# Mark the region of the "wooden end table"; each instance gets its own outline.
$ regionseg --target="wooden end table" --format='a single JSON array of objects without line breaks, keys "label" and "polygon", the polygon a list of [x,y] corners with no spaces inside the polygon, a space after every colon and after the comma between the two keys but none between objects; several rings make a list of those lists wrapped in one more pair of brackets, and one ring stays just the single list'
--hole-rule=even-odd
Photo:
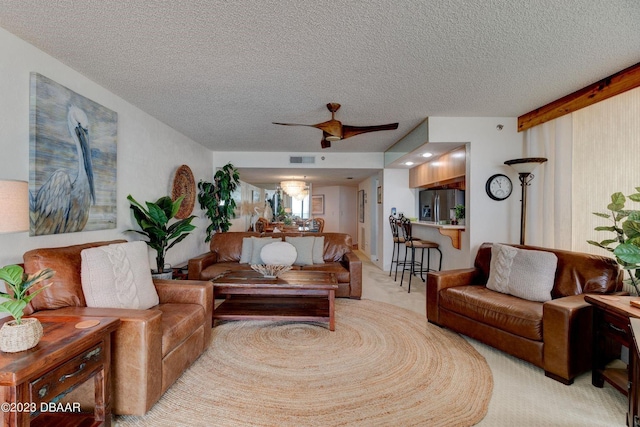
[{"label": "wooden end table", "polygon": [[226,295],[226,300],[213,309],[213,321],[215,326],[215,320],[284,320],[328,322],[330,331],[335,331],[335,291],[338,287],[335,274],[326,272],[291,270],[276,278],[265,278],[255,270],[228,272],[217,278],[212,280],[214,287],[214,296]]},{"label": "wooden end table", "polygon": [[[121,322],[116,318],[99,318],[75,316],[48,316],[44,313],[32,315],[39,319],[43,327],[44,335],[36,347],[23,352],[13,353],[0,353],[0,407],[3,426],[111,426],[111,393],[110,378],[111,334]],[[59,399],[89,379],[94,379],[95,391],[95,408],[94,413],[81,412],[79,403],[62,404]],[[76,328],[77,323],[88,320],[99,320],[99,324],[85,329]]]}]

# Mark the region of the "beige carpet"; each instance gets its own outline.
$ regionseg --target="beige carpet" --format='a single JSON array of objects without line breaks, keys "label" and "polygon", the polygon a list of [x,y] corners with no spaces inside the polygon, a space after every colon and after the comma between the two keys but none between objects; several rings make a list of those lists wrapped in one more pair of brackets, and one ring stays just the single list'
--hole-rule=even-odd
[{"label": "beige carpet", "polygon": [[467,342],[458,335],[428,324],[424,316],[386,303],[364,300],[359,301],[340,299],[336,302],[336,332],[331,332],[323,325],[288,322],[229,322],[215,327],[212,345],[144,417],[117,417],[116,424],[120,426],[242,426],[470,426],[481,420],[486,413],[493,388],[493,379],[485,359]]}]

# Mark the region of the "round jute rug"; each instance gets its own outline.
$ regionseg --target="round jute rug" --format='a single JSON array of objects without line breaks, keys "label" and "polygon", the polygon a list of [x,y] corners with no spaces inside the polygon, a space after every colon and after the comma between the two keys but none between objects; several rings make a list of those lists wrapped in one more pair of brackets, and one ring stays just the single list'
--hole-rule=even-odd
[{"label": "round jute rug", "polygon": [[381,302],[338,299],[336,303],[336,331],[331,333],[325,324],[245,321],[225,323],[214,327],[211,346],[144,417],[116,417],[118,426],[445,426],[470,426],[480,421],[486,414],[493,387],[492,374],[484,358],[459,335],[430,324],[419,314]]}]

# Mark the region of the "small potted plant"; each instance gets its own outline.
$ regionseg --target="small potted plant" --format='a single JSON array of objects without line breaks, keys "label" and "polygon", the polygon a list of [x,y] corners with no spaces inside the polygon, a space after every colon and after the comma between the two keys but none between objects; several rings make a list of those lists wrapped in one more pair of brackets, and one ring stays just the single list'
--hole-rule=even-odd
[{"label": "small potted plant", "polygon": [[32,275],[25,274],[23,268],[17,265],[9,265],[0,269],[0,279],[5,282],[11,293],[0,292],[0,296],[6,300],[0,304],[0,312],[7,312],[15,319],[4,323],[0,331],[0,350],[7,352],[17,352],[26,350],[36,346],[43,334],[43,329],[37,318],[22,318],[26,306],[36,295],[50,285],[46,285],[30,294],[26,293],[31,287],[40,282],[51,278],[56,273],[50,269],[44,269]]},{"label": "small potted plant", "polygon": [[[611,195],[611,203],[607,205],[607,209],[610,213],[604,213],[594,212],[593,214],[599,217],[611,220],[612,226],[601,226],[595,227],[595,231],[606,231],[614,233],[612,238],[606,239],[599,242],[590,240],[586,242],[604,249],[612,253],[620,266],[628,272],[629,279],[624,281],[632,287],[636,294],[640,296],[640,210],[635,210],[625,209],[626,198],[621,192],[617,192]],[[635,187],[636,193],[629,195],[628,198],[633,201],[640,202],[640,187]]]},{"label": "small potted plant", "polygon": [[465,214],[465,206],[461,204],[458,204],[454,207],[455,211],[455,219],[457,223],[457,224],[462,225],[464,224]]},{"label": "small potted plant", "polygon": [[156,250],[157,254],[156,259],[156,271],[152,270],[152,274],[157,278],[172,278],[172,269],[164,270],[166,252],[185,238],[196,227],[190,223],[196,217],[193,216],[177,221],[169,226],[169,221],[174,218],[177,213],[184,198],[184,196],[179,197],[174,203],[169,196],[160,197],[155,203],[151,202],[146,202],[146,208],[139,203],[130,195],[127,198],[131,204],[130,208],[133,210],[134,216],[141,230],[125,230],[128,232],[135,232],[148,238],[147,245]]}]

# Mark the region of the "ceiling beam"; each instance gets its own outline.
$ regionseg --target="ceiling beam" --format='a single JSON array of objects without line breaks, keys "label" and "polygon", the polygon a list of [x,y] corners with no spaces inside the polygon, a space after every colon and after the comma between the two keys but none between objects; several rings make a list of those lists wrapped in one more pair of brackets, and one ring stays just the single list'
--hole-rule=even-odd
[{"label": "ceiling beam", "polygon": [[640,62],[630,67],[614,74],[566,96],[518,117],[518,132],[522,131],[573,112],[596,103],[640,86]]}]

